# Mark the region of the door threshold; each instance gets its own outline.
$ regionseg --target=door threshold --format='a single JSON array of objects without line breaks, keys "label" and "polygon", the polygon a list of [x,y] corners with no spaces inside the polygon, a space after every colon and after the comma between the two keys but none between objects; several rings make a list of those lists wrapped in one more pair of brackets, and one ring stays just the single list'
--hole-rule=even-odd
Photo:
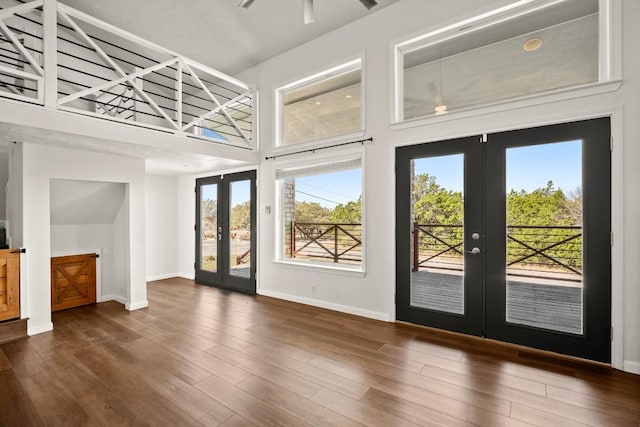
[{"label": "door threshold", "polygon": [[553,364],[557,366],[572,368],[578,368],[583,370],[602,373],[614,370],[611,364],[550,351],[502,341],[494,339],[466,334],[402,321],[396,320],[396,324],[429,332],[429,334],[435,337],[449,338],[454,337],[458,343],[462,341],[472,345],[490,345],[508,351],[513,352],[516,357],[529,361]]}]

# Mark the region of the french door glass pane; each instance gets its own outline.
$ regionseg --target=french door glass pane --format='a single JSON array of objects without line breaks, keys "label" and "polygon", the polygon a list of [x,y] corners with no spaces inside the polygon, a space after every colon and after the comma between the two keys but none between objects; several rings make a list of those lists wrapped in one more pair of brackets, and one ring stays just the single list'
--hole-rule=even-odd
[{"label": "french door glass pane", "polygon": [[506,290],[506,322],[575,334],[583,334],[583,308],[582,185],[582,142],[581,140],[506,149],[506,193],[507,197],[506,260],[507,285]]},{"label": "french door glass pane", "polygon": [[217,184],[210,184],[208,185],[202,185],[200,189],[201,198],[200,203],[200,229],[201,255],[200,266],[201,270],[213,272],[217,272],[217,261],[218,255],[217,251],[218,231],[218,199],[217,201],[218,188]]},{"label": "french door glass pane", "polygon": [[458,314],[464,314],[464,258],[463,254],[464,216],[464,198],[463,194],[464,172],[464,154],[442,156],[416,159],[412,163],[412,229],[414,230],[411,248],[412,263],[410,306]]},{"label": "french door glass pane", "polygon": [[252,259],[251,254],[251,190],[251,180],[243,180],[241,181],[231,181],[229,191],[229,220],[230,240],[229,257],[229,271],[230,275],[249,278]]}]

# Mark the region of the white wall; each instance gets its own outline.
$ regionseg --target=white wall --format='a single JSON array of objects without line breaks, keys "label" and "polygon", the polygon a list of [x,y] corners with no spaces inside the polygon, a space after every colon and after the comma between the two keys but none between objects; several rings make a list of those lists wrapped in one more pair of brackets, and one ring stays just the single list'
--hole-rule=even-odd
[{"label": "white wall", "polygon": [[178,251],[177,255],[178,261],[178,269],[180,277],[191,279],[195,278],[195,271],[194,267],[195,257],[195,234],[194,227],[196,218],[195,199],[195,182],[196,176],[191,175],[187,176],[182,176],[178,178],[178,224]]},{"label": "white wall", "polygon": [[[22,146],[23,158],[23,245],[27,250],[26,296],[28,303],[28,333],[31,335],[52,329],[50,305],[50,268],[51,246],[50,209],[50,179],[92,180],[104,182],[116,182],[126,184],[126,193],[121,212],[117,214],[114,226],[114,234],[119,230],[129,230],[125,234],[113,240],[124,240],[126,246],[119,251],[126,254],[126,274],[123,290],[127,310],[147,307],[145,274],[144,273],[145,249],[145,167],[144,160],[111,154],[74,150],[24,142]],[[114,253],[120,249],[114,246]]]},{"label": "white wall", "polygon": [[178,178],[174,176],[162,176],[146,175],[146,211],[147,215],[146,224],[146,277],[147,281],[157,280],[170,277],[178,276],[178,260],[177,253],[178,233],[174,225],[178,223],[178,203],[177,198]]},{"label": "white wall", "polygon": [[22,247],[23,235],[22,237],[23,209],[22,195],[23,193],[23,155],[22,144],[11,143],[9,146],[9,172],[6,199],[7,206],[6,211],[6,218],[8,222],[7,238],[7,242],[11,247],[16,248]]},{"label": "white wall", "polygon": [[6,151],[0,151],[0,220],[5,220],[7,217],[6,201],[7,199],[5,191],[6,187],[9,177],[9,154],[8,150]]},{"label": "white wall", "polygon": [[[120,300],[126,304],[132,301],[132,294],[131,290],[132,286],[138,289],[144,288],[146,301],[146,279],[144,285],[139,281],[135,281],[131,273],[131,263],[142,263],[142,259],[139,252],[132,252],[130,241],[131,233],[135,232],[140,233],[139,229],[135,230],[139,225],[135,227],[130,227],[130,211],[133,207],[130,204],[130,189],[131,183],[126,188],[125,198],[115,217],[113,224],[112,247],[113,281],[111,290],[113,299]],[[140,206],[137,202],[135,206]],[[132,258],[132,254],[137,255]],[[147,306],[145,302],[142,306]]]},{"label": "white wall", "polygon": [[[613,92],[592,93],[582,92],[577,96],[540,98],[537,103],[519,102],[478,110],[473,114],[450,114],[410,127],[391,127],[391,47],[394,40],[404,39],[411,34],[433,30],[509,3],[509,1],[461,0],[454,2],[443,0],[405,0],[261,64],[238,77],[256,83],[260,91],[260,132],[261,158],[272,153],[274,88],[359,55],[365,55],[366,135],[374,137],[374,143],[365,148],[366,275],[360,276],[294,267],[275,263],[275,214],[260,213],[258,281],[259,293],[336,309],[390,321],[395,319],[395,276],[394,151],[396,146],[599,116],[612,116],[615,149],[613,155],[613,229],[615,233],[613,281],[614,366],[640,373],[640,314],[636,307],[640,301],[640,248],[636,243],[640,238],[640,170],[636,167],[640,159],[640,128],[637,124],[640,110],[640,59],[636,51],[636,41],[640,39],[640,29],[636,21],[640,13],[640,3],[635,0],[613,0],[613,11],[623,17],[622,26],[615,24],[613,40],[622,45],[624,85]],[[189,237],[193,232],[193,181],[189,176],[179,179],[178,199],[182,209],[178,214],[180,234]],[[259,179],[260,207],[276,204],[273,161],[262,161]],[[180,238],[178,252],[188,254],[191,258],[179,261],[181,268],[192,261],[192,240]],[[312,293],[310,284],[316,284],[316,294]]]}]

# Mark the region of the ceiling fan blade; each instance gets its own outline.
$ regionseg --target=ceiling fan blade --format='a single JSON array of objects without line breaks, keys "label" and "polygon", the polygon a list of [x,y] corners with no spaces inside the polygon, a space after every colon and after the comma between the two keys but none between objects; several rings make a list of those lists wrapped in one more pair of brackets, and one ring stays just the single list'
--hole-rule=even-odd
[{"label": "ceiling fan blade", "polygon": [[309,24],[315,22],[314,17],[314,9],[313,0],[302,0],[303,2],[303,6],[304,22],[305,24]]},{"label": "ceiling fan blade", "polygon": [[240,7],[247,8],[247,9],[253,4],[255,0],[241,0],[239,5],[237,6]]},{"label": "ceiling fan blade", "polygon": [[377,1],[373,0],[359,0],[361,4],[367,8],[369,10],[376,6],[378,4]]}]

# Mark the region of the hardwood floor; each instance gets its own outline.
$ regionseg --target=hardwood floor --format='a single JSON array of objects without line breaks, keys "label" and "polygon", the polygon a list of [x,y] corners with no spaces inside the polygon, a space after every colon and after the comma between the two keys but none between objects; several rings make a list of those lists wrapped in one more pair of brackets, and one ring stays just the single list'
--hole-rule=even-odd
[{"label": "hardwood floor", "polygon": [[149,308],[131,312],[112,302],[53,313],[55,331],[0,346],[0,426],[49,425],[53,426],[134,425],[165,426],[198,425],[247,426],[255,425],[384,426],[440,425],[445,426],[482,425],[573,425],[636,426],[640,424],[640,377],[599,366],[554,359],[549,356],[407,325],[384,323],[274,299],[233,294],[177,278],[148,284]]}]

